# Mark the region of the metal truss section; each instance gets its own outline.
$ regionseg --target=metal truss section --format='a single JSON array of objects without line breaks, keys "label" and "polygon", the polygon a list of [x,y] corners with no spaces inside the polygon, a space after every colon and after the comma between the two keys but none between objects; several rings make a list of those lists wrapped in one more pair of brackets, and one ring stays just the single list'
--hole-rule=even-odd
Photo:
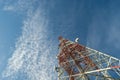
[{"label": "metal truss section", "polygon": [[120,60],[116,58],[106,54],[90,48],[88,47],[84,47],[84,46],[79,44],[75,42],[70,41],[61,37],[59,39],[60,43],[59,48],[59,53],[57,57],[58,59],[59,64],[57,68],[56,66],[56,70],[58,73],[58,80],[120,80]]}]

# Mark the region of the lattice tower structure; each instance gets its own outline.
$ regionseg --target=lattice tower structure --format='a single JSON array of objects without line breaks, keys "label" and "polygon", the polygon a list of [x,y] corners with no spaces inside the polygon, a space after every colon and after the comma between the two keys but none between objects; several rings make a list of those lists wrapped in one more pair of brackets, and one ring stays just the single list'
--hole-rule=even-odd
[{"label": "lattice tower structure", "polygon": [[120,80],[120,60],[116,58],[106,54],[90,48],[79,44],[78,42],[74,42],[63,38],[61,37],[59,37],[60,44],[59,45],[59,54],[57,56],[58,61],[59,65],[56,68],[57,73],[58,71],[58,80]]}]

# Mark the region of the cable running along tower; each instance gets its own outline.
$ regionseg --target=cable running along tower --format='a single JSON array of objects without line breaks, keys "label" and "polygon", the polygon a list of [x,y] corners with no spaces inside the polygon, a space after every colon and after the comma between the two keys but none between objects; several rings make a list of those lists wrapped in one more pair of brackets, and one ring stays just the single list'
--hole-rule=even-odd
[{"label": "cable running along tower", "polygon": [[111,56],[95,50],[88,47],[86,47],[77,43],[78,42],[73,42],[69,40],[65,39],[61,37],[59,37],[60,44],[59,45],[59,54],[57,56],[58,61],[59,65],[54,69],[58,72],[58,80],[120,80],[120,60],[116,58]]}]

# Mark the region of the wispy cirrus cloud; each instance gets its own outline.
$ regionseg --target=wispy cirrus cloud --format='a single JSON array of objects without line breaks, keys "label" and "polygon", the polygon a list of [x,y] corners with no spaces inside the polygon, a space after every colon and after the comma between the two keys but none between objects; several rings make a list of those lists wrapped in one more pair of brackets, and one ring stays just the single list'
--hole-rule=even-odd
[{"label": "wispy cirrus cloud", "polygon": [[[47,40],[47,38],[48,34],[46,28],[47,24],[47,20],[42,16],[41,15],[39,10],[37,10],[28,20],[24,22],[23,30],[22,35],[18,40],[19,41],[15,44],[17,45],[12,57],[9,60],[8,65],[3,75],[4,78],[9,77],[9,79],[14,77],[15,80],[16,80],[19,75],[16,75],[16,74],[20,73],[24,73],[27,74],[27,78],[33,80],[54,80],[54,75],[51,75],[54,70],[53,68],[54,60],[52,54],[51,54],[53,49],[52,45],[54,45],[52,42],[51,45],[48,46],[49,42],[51,42]],[[16,76],[14,76],[15,74]]]},{"label": "wispy cirrus cloud", "polygon": [[[55,74],[53,74],[54,72],[54,66],[53,66],[55,63],[54,58],[55,58],[54,54],[52,54],[55,48],[54,48],[52,40],[48,40],[49,36],[48,30],[47,29],[48,25],[48,21],[49,21],[44,14],[43,10],[39,7],[33,12],[32,9],[27,11],[27,18],[28,19],[24,20],[22,30],[22,35],[19,37],[17,42],[16,43],[16,49],[15,49],[13,54],[11,58],[9,59],[8,64],[6,68],[3,73],[2,78],[4,80],[4,79],[7,80],[56,80]],[[24,4],[25,6],[26,2],[25,4],[24,2],[19,5]],[[20,7],[21,10],[24,7]],[[13,7],[13,9],[15,8],[17,7]]]},{"label": "wispy cirrus cloud", "polygon": [[[38,3],[42,1],[34,0],[29,1],[31,0],[8,0],[10,1],[4,0],[6,1],[0,1],[4,4],[3,9],[5,11],[11,11],[21,14],[28,13],[29,10],[34,10],[35,8],[36,10],[37,4],[40,4]],[[34,7],[35,5],[36,7]]]},{"label": "wispy cirrus cloud", "polygon": [[120,49],[120,36],[119,38],[120,32],[120,17],[119,12],[120,14],[119,10],[118,12],[117,9],[113,10],[109,8],[110,6],[105,9],[100,8],[99,10],[96,10],[93,16],[90,24],[88,30],[87,42],[87,46],[91,47],[98,50],[103,50],[103,52],[105,52],[113,56],[118,57],[118,54],[115,52],[118,52]]},{"label": "wispy cirrus cloud", "polygon": [[120,32],[120,15],[119,14],[120,12],[118,12],[118,14],[117,12],[115,16],[111,18],[111,22],[110,27],[108,30],[107,44],[110,46],[112,46],[117,49],[119,50],[120,48],[120,36],[119,38]]},{"label": "wispy cirrus cloud", "polygon": [[12,6],[5,6],[3,9],[3,10],[8,11],[14,11],[14,7]]}]

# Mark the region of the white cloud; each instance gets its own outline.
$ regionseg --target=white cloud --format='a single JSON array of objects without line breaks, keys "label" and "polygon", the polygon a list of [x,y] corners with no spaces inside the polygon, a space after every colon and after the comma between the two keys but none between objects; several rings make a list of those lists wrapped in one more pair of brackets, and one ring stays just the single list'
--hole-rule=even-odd
[{"label": "white cloud", "polygon": [[30,10],[32,10],[36,7],[32,6],[34,5],[39,2],[36,2],[39,0],[10,0],[8,1],[1,1],[2,4],[4,4],[3,9],[3,10],[8,11],[14,11],[19,13],[19,14],[23,13],[21,14],[28,12]]},{"label": "white cloud", "polygon": [[54,43],[51,43],[49,39],[48,41],[47,38],[49,35],[48,31],[46,27],[48,26],[48,21],[43,14],[40,9],[38,9],[34,12],[29,14],[29,15],[28,19],[24,21],[23,31],[22,34],[18,40],[18,42],[16,44],[16,49],[13,54],[13,55],[9,60],[8,65],[6,69],[3,74],[3,78],[9,78],[9,80],[15,80],[21,75],[18,75],[16,74],[25,73],[27,77],[28,78],[24,80],[55,80],[56,78],[53,72],[54,72],[54,58],[56,58],[52,56],[55,54],[51,54],[53,50],[53,47]]},{"label": "white cloud", "polygon": [[14,11],[14,7],[12,6],[4,6],[3,10],[8,11]]},{"label": "white cloud", "polygon": [[[118,23],[114,23],[114,25],[110,25],[113,27],[110,27],[108,34],[108,35],[107,39],[108,37],[107,41],[108,45],[115,47],[116,49],[120,49],[120,36],[119,38],[120,34],[120,24]],[[118,22],[118,21],[117,20],[117,22]]]},{"label": "white cloud", "polygon": [[95,49],[99,47],[101,40],[101,35],[99,33],[99,28],[97,23],[99,22],[96,21],[94,19],[88,28],[87,42],[87,46],[90,47],[94,48]]},{"label": "white cloud", "polygon": [[89,46],[96,49],[97,48],[99,48],[103,46],[103,48],[108,46],[110,50],[110,47],[113,47],[114,50],[113,51],[117,49],[119,50],[120,48],[120,36],[119,38],[120,32],[120,14],[119,16],[120,12],[118,11],[113,12],[115,13],[110,13],[109,15],[107,14],[103,14],[102,11],[97,11],[100,13],[95,13],[95,14],[92,19],[91,22],[91,23],[88,29],[87,44]]}]

